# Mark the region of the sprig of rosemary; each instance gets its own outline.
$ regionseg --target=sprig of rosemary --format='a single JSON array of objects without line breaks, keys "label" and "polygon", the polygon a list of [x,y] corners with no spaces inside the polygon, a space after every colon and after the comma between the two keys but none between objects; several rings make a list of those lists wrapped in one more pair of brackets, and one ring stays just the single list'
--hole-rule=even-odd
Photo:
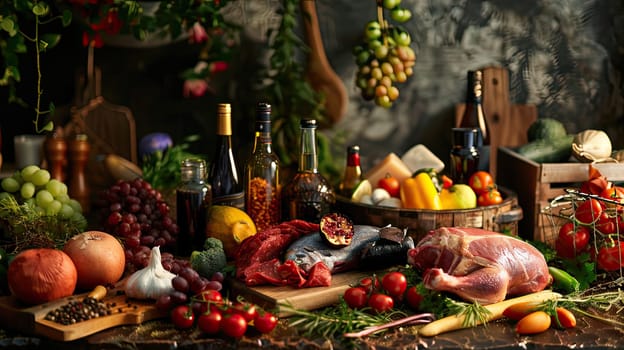
[{"label": "sprig of rosemary", "polygon": [[289,327],[294,327],[303,333],[303,336],[320,336],[326,338],[336,338],[345,333],[359,331],[371,326],[382,325],[392,321],[398,318],[407,317],[406,313],[396,309],[388,312],[376,314],[371,312],[370,308],[355,309],[351,309],[341,297],[340,302],[336,305],[312,312],[298,309],[289,304],[281,304],[280,309],[292,315],[289,319],[288,323]]}]

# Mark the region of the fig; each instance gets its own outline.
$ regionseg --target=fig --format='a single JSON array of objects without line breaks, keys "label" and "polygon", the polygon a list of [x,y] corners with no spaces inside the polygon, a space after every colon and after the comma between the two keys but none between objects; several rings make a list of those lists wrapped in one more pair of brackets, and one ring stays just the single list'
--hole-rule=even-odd
[{"label": "fig", "polygon": [[332,246],[337,247],[343,247],[351,244],[354,234],[353,222],[345,215],[337,213],[330,213],[322,216],[320,223],[320,233],[325,240]]}]

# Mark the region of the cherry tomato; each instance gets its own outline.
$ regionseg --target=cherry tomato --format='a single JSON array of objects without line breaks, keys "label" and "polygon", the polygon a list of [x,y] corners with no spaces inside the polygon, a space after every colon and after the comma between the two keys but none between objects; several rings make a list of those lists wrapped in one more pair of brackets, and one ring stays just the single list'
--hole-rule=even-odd
[{"label": "cherry tomato", "polygon": [[250,322],[254,319],[257,314],[257,310],[255,305],[251,303],[243,302],[237,302],[227,309],[227,313],[234,313],[239,314],[245,318],[246,322]]},{"label": "cherry tomato", "polygon": [[382,178],[378,181],[377,187],[385,189],[390,195],[392,197],[399,197],[400,193],[400,183],[398,179],[389,174]]},{"label": "cherry tomato", "polygon": [[172,310],[171,315],[171,319],[175,327],[181,329],[187,329],[193,326],[194,320],[194,315],[191,308],[186,305],[179,305]]},{"label": "cherry tomato", "polygon": [[551,323],[551,318],[546,312],[542,311],[535,311],[520,319],[516,325],[516,332],[519,334],[533,334],[540,333],[546,331],[550,327]]},{"label": "cherry tomato", "polygon": [[450,188],[453,184],[453,180],[449,177],[445,175],[441,175],[440,177],[442,181],[442,188],[446,189]]},{"label": "cherry tomato", "polygon": [[478,206],[484,206],[495,205],[499,204],[503,202],[503,199],[501,194],[499,190],[495,188],[491,188],[486,192],[484,192],[478,195],[477,202]]},{"label": "cherry tomato", "polygon": [[576,325],[576,319],[573,313],[569,310],[562,307],[556,307],[556,316],[551,317],[551,322],[563,328],[574,328]]},{"label": "cherry tomato", "polygon": [[619,244],[615,244],[612,246],[606,246],[602,247],[598,250],[597,261],[597,267],[605,271],[614,271],[619,270],[622,265],[623,267],[624,257],[624,242],[620,242]]},{"label": "cherry tomato", "polygon": [[595,224],[596,229],[600,231],[601,233],[606,235],[616,233],[618,232],[618,216],[610,216],[607,211],[603,211],[598,219]]},{"label": "cherry tomato", "polygon": [[418,291],[418,289],[416,286],[412,286],[407,289],[407,290],[405,294],[405,298],[408,304],[411,308],[415,310],[419,310],[420,304],[424,298]]},{"label": "cherry tomato", "polygon": [[[617,186],[613,186],[604,190],[603,190],[600,196],[620,203],[624,203],[624,187]],[[624,206],[619,205],[617,210],[623,210]],[[613,207],[616,205],[611,203],[607,206],[609,207]]]},{"label": "cherry tomato", "polygon": [[384,289],[389,295],[393,297],[397,297],[403,294],[407,288],[407,280],[404,274],[395,270],[384,275],[382,279],[382,285]]},{"label": "cherry tomato", "polygon": [[357,309],[362,308],[367,305],[368,299],[368,293],[364,287],[349,287],[344,293],[343,297],[348,306],[353,309]]},{"label": "cherry tomato", "polygon": [[469,177],[468,184],[475,192],[477,194],[486,193],[492,188],[496,187],[494,180],[492,176],[489,172],[485,171],[477,171]]},{"label": "cherry tomato", "polygon": [[234,313],[224,315],[221,321],[221,329],[225,335],[234,338],[241,338],[245,333],[247,329],[247,322],[243,316],[239,314]]},{"label": "cherry tomato", "polygon": [[372,308],[376,313],[380,313],[385,312],[390,310],[394,307],[394,303],[393,298],[385,294],[379,293],[373,293],[369,299],[368,306]]},{"label": "cherry tomato", "polygon": [[558,256],[565,258],[572,259],[587,247],[590,237],[590,233],[586,226],[577,225],[573,222],[566,222],[559,230],[558,237],[555,243],[555,246]]},{"label": "cherry tomato", "polygon": [[262,311],[257,313],[254,319],[254,325],[256,329],[262,333],[269,333],[277,326],[278,322],[278,318],[270,312]]},{"label": "cherry tomato", "polygon": [[219,291],[213,290],[205,290],[196,297],[200,304],[200,313],[205,313],[208,309],[210,305],[210,310],[215,311],[219,311],[219,305],[223,304],[223,299],[222,295]]},{"label": "cherry tomato", "polygon": [[380,288],[380,284],[378,279],[375,275],[371,277],[365,277],[360,280],[359,285],[360,286],[364,288],[368,294],[369,294],[376,291]]},{"label": "cherry tomato", "polygon": [[575,211],[575,218],[580,222],[586,224],[590,224],[595,222],[600,216],[604,208],[600,201],[592,198],[586,200],[577,207]]},{"label": "cherry tomato", "polygon": [[203,332],[209,334],[214,334],[218,333],[221,327],[222,316],[221,312],[217,311],[212,311],[209,313],[205,313],[200,315],[197,321],[199,329]]}]

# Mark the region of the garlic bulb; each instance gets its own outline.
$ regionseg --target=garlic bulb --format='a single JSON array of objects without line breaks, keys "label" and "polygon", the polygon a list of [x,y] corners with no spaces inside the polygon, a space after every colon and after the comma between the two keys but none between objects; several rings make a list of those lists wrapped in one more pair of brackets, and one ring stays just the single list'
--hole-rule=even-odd
[{"label": "garlic bulb", "polygon": [[125,286],[125,292],[128,297],[139,299],[156,299],[162,295],[165,295],[173,292],[172,280],[176,275],[168,271],[162,266],[161,259],[161,255],[158,245],[152,248],[149,264],[144,268],[133,273],[127,280]]},{"label": "garlic bulb", "polygon": [[586,162],[591,162],[605,160],[611,156],[612,148],[612,144],[610,138],[604,131],[589,129],[576,134],[572,144],[572,153],[579,161]]}]

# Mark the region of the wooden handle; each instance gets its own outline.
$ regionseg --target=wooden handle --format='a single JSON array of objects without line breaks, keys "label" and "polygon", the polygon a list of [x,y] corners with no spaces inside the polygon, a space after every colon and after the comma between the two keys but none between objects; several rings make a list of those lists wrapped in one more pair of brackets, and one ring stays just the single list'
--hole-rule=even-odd
[{"label": "wooden handle", "polygon": [[300,5],[302,11],[306,38],[307,43],[310,47],[310,51],[311,59],[316,60],[325,68],[330,69],[324,48],[320,31],[315,0],[301,0]]}]

